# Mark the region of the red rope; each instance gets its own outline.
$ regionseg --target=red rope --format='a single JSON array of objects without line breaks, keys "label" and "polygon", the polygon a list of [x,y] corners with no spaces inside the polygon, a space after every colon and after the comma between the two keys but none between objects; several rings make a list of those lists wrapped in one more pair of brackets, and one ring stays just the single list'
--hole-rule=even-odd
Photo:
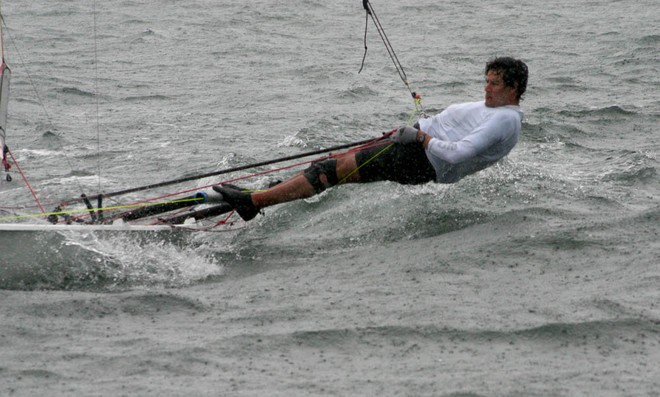
[{"label": "red rope", "polygon": [[46,213],[45,209],[44,209],[30,184],[18,163],[15,158],[11,150],[8,150],[9,155],[11,156],[12,160],[19,172],[23,180],[28,188],[41,212],[45,214]]}]

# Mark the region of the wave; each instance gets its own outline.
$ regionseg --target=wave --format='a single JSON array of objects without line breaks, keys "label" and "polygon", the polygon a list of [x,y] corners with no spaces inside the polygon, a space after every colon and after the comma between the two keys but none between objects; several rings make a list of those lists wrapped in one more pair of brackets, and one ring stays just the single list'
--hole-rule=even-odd
[{"label": "wave", "polygon": [[153,292],[127,296],[115,299],[107,299],[101,297],[86,299],[67,299],[65,304],[59,301],[34,304],[24,308],[23,314],[42,318],[51,317],[61,317],[75,319],[92,319],[125,314],[137,316],[183,312],[202,312],[207,310],[208,308],[196,300],[167,293]]},{"label": "wave", "polygon": [[137,286],[184,286],[222,273],[222,268],[213,256],[212,252],[204,242],[194,243],[183,233],[142,233],[48,232],[8,232],[0,235],[2,247],[11,247],[3,253],[3,263],[0,267],[0,289],[21,290],[121,290]]},{"label": "wave", "polygon": [[[61,151],[57,150],[39,149],[29,150],[31,149],[22,149],[17,153],[28,159],[39,157],[50,158],[65,155]],[[24,159],[19,158],[20,161]]]},{"label": "wave", "polygon": [[[263,346],[289,346],[305,347],[329,351],[336,350],[350,352],[359,346],[367,346],[396,349],[403,356],[419,351],[420,346],[431,345],[448,347],[464,344],[472,345],[495,344],[510,345],[524,343],[539,345],[593,345],[597,348],[606,348],[615,344],[627,344],[634,345],[657,334],[660,320],[656,319],[622,318],[622,319],[575,322],[564,322],[550,323],[519,329],[465,329],[427,325],[387,325],[370,327],[317,329],[287,332],[279,334],[249,334],[234,337],[236,347],[242,350],[243,344],[259,339]],[[269,322],[273,320],[273,313],[256,313],[255,317],[236,319],[234,321],[259,322]],[[280,312],[280,316],[293,316],[291,312],[286,313]]]},{"label": "wave", "polygon": [[627,110],[622,107],[618,105],[612,105],[610,106],[602,107],[593,109],[575,110],[563,110],[558,112],[559,115],[564,116],[579,118],[588,117],[601,117],[624,116],[636,115],[637,111]]},{"label": "wave", "polygon": [[159,101],[164,100],[168,100],[172,98],[170,96],[162,95],[143,95],[141,96],[136,96],[124,97],[122,101],[133,102],[151,101],[154,100]]},{"label": "wave", "polygon": [[350,99],[353,100],[363,98],[372,98],[378,95],[378,92],[372,88],[368,86],[355,86],[348,89],[343,90],[337,94],[337,98],[342,100],[346,100]]},{"label": "wave", "polygon": [[605,181],[614,181],[629,186],[633,186],[639,184],[655,184],[658,180],[658,172],[656,168],[652,167],[644,167],[642,168],[632,169],[616,172],[609,173],[602,178]]},{"label": "wave", "polygon": [[632,151],[625,151],[615,157],[608,157],[605,164],[608,171],[600,176],[600,180],[606,182],[613,182],[621,184],[625,186],[632,186],[640,184],[652,184],[656,182],[658,174],[657,168],[653,165],[654,159],[643,153]]},{"label": "wave", "polygon": [[96,95],[92,92],[88,91],[75,87],[65,87],[58,89],[59,90],[57,91],[65,94],[68,94],[85,97],[93,97]]},{"label": "wave", "polygon": [[653,35],[648,35],[644,36],[639,39],[638,40],[640,44],[647,45],[654,45],[659,43],[660,41],[660,35],[656,34],[651,34]]}]

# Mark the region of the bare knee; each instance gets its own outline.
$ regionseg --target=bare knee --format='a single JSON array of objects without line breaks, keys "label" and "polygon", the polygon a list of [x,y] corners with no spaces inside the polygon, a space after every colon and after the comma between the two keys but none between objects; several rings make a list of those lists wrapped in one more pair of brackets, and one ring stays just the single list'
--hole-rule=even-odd
[{"label": "bare knee", "polygon": [[354,153],[348,153],[345,155],[337,158],[337,173],[340,183],[355,183],[360,182],[360,178],[357,165],[356,159]]}]

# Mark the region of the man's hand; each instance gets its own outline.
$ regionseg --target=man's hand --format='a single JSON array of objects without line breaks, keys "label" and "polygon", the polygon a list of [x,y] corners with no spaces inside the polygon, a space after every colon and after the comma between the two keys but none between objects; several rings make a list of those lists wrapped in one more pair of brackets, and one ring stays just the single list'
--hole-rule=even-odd
[{"label": "man's hand", "polygon": [[391,136],[391,140],[396,143],[401,144],[408,144],[417,142],[418,129],[409,126],[405,126],[400,128]]}]

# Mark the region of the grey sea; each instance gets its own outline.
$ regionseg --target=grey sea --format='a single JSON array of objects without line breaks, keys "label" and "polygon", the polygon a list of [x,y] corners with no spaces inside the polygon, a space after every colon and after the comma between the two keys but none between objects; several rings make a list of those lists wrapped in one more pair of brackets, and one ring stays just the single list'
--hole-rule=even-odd
[{"label": "grey sea", "polygon": [[[488,59],[505,54],[525,60],[530,70],[522,138],[503,162],[453,185],[402,186],[390,183],[339,186],[311,199],[271,207],[249,224],[238,221],[230,228],[158,238],[136,234],[48,233],[16,238],[0,235],[0,396],[660,396],[660,93],[660,3],[656,0],[549,1],[416,1],[372,0],[372,5],[426,113],[434,114],[453,103],[483,99],[483,68]],[[362,71],[366,17],[361,1],[174,0],[97,2],[78,0],[25,1],[3,0],[5,53],[13,73],[7,144],[41,201],[50,205],[58,200],[180,178],[376,137],[417,117],[409,90],[402,82],[371,20],[366,33],[367,54]],[[0,191],[0,217],[38,211],[16,168]],[[256,187],[298,171],[285,170],[243,181]],[[275,165],[189,184],[193,187],[272,169]]]}]

